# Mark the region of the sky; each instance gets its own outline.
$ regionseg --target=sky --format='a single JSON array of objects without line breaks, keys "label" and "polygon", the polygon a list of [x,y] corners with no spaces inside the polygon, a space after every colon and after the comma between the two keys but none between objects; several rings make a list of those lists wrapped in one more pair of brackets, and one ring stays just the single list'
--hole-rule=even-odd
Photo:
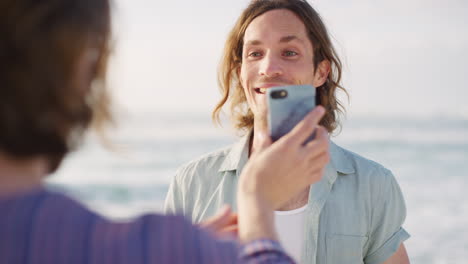
[{"label": "sky", "polygon": [[[322,16],[331,34],[338,52],[345,65],[343,83],[350,95],[349,102],[344,98],[348,114],[357,115],[453,116],[468,119],[468,106],[464,102],[468,96],[468,29],[468,1],[458,0],[437,1],[433,0],[384,0],[380,1],[366,0],[318,0],[309,2]],[[217,82],[217,69],[226,36],[243,9],[248,4],[249,0],[181,0],[177,1],[141,0],[116,0],[114,22],[114,53],[110,69],[110,82],[119,108],[133,113],[148,112],[199,112],[208,114],[220,97]]]}]

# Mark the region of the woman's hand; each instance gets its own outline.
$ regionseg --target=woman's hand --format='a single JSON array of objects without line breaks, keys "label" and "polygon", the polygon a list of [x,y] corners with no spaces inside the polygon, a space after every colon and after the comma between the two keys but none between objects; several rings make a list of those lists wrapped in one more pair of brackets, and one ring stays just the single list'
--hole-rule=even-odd
[{"label": "woman's hand", "polygon": [[[241,175],[239,181],[237,198],[239,214],[239,239],[244,242],[260,238],[267,238],[276,239],[273,217],[273,210],[277,209],[301,191],[322,178],[324,170],[329,161],[329,142],[327,130],[318,125],[325,112],[324,107],[318,106],[312,111],[290,132],[272,144],[269,136],[263,136],[261,146],[250,158]],[[315,131],[317,135],[315,139],[304,145],[304,141]]]}]

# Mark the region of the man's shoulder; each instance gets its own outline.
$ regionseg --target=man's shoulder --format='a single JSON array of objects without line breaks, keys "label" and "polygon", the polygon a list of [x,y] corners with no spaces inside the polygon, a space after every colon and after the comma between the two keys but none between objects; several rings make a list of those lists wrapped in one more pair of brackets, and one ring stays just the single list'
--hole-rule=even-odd
[{"label": "man's shoulder", "polygon": [[194,176],[201,177],[209,177],[217,173],[231,151],[233,145],[230,145],[219,149],[202,155],[184,164],[177,169],[176,175],[176,179],[180,181],[184,181],[188,178],[193,178]]},{"label": "man's shoulder", "polygon": [[371,159],[363,156],[352,151],[344,148],[340,146],[336,145],[337,149],[342,157],[341,160],[345,160],[353,169],[356,176],[361,177],[367,177],[372,176],[373,179],[380,178],[385,178],[389,176],[392,176],[392,172],[387,168],[383,165],[378,162]]},{"label": "man's shoulder", "polygon": [[383,165],[373,160],[341,147],[338,147],[341,154],[341,159],[346,160],[352,169],[352,173],[346,174],[340,178],[341,180],[353,182],[353,186],[360,190],[359,193],[364,194],[369,194],[369,196],[364,197],[374,197],[370,199],[376,202],[389,195],[393,194],[396,189],[395,188],[398,184],[396,179],[391,170],[388,169]]}]

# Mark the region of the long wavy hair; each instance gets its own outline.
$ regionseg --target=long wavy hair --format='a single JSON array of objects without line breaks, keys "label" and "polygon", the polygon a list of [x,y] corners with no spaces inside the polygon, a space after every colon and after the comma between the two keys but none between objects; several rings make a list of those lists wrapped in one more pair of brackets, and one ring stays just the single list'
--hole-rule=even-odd
[{"label": "long wavy hair", "polygon": [[242,63],[243,41],[246,29],[253,20],[259,16],[271,10],[284,9],[289,10],[296,14],[305,25],[308,35],[314,49],[314,68],[316,69],[320,62],[327,59],[331,65],[331,70],[325,83],[321,86],[317,88],[317,103],[325,107],[326,113],[320,124],[326,128],[331,134],[340,124],[337,116],[344,113],[345,109],[336,96],[337,90],[342,90],[347,96],[347,91],[341,86],[342,64],[333,46],[326,28],[319,15],[305,0],[254,0],[250,4],[243,12],[230,33],[225,44],[223,56],[218,71],[218,82],[222,96],[212,113],[212,118],[215,123],[220,123],[220,114],[222,109],[225,104],[229,103],[230,107],[230,115],[236,128],[242,130],[249,130],[253,127],[254,119],[253,113],[248,107],[245,94],[240,81],[239,74]]}]

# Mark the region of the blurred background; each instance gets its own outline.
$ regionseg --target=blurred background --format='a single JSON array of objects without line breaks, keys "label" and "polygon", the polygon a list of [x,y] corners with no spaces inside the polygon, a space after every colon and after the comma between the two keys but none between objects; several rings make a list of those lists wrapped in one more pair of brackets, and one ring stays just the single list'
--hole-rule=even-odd
[{"label": "blurred background", "polygon": [[[410,1],[394,0],[373,1],[369,0],[318,0],[310,2],[322,16],[332,35],[337,49],[345,65],[343,84],[350,94],[349,101],[341,95],[347,110],[342,132],[332,138],[335,142],[370,159],[377,161],[393,171],[406,198],[408,212],[405,227],[413,236],[406,243],[412,263],[466,263],[468,256],[468,106],[465,102],[468,97],[468,30],[468,2],[463,0],[414,0]],[[210,113],[219,98],[216,76],[217,67],[227,33],[249,1],[182,0],[176,1],[116,0],[114,22],[115,51],[111,63],[110,84],[116,98],[119,126],[108,134],[114,145],[114,151],[105,150],[94,136],[90,136],[83,147],[66,160],[63,167],[47,181],[50,187],[66,191],[93,209],[111,218],[128,219],[145,212],[160,212],[168,185],[178,167],[202,154],[235,142],[237,137],[227,120],[220,129],[211,123]]]}]

